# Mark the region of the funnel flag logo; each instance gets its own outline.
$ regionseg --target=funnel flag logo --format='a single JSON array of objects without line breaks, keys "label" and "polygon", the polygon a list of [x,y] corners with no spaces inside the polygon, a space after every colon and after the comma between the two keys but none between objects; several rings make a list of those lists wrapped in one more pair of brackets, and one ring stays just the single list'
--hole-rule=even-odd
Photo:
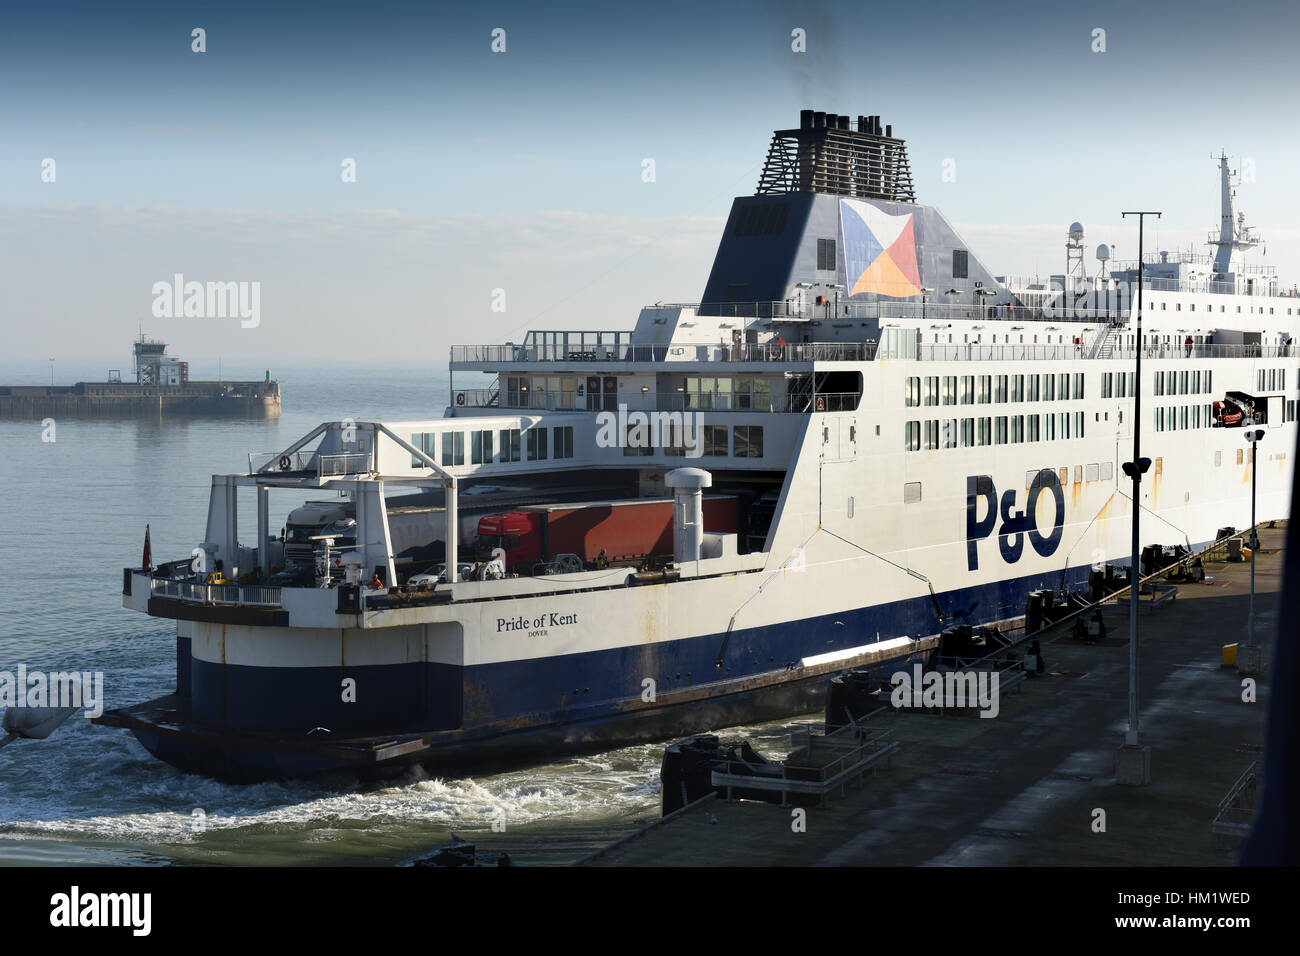
[{"label": "funnel flag logo", "polygon": [[919,294],[921,289],[914,232],[913,214],[889,215],[870,203],[851,200],[841,200],[841,223],[845,257],[846,281],[850,296],[869,293],[895,298],[908,298]]}]

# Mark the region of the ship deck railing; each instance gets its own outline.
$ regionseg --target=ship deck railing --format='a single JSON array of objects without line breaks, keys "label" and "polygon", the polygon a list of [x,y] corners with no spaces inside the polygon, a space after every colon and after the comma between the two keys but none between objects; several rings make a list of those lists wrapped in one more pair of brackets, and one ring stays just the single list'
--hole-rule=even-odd
[{"label": "ship deck railing", "polygon": [[834,361],[872,361],[875,357],[877,344],[874,340],[854,343],[780,343],[725,345],[604,345],[588,349],[557,345],[463,345],[451,346],[451,364],[484,365],[544,363],[661,363],[684,362],[737,363],[800,363]]},{"label": "ship deck railing", "polygon": [[[743,398],[727,393],[693,394],[671,392],[634,396],[618,403],[628,412],[673,412],[800,413],[856,410],[862,400],[860,392],[828,392],[776,395],[760,400],[751,397]],[[465,395],[465,401],[457,406],[463,408],[494,408],[517,410],[523,412],[582,412],[619,411],[618,405],[608,409],[604,403],[588,404],[585,396],[569,401],[548,397],[540,404],[530,397],[512,398],[508,392],[503,393],[498,389],[457,389],[457,395]]]},{"label": "ship deck railing", "polygon": [[[1090,359],[1132,362],[1139,350],[1128,348],[1113,348],[1108,355],[1091,355],[1088,343],[1050,345],[966,343],[960,344],[922,343],[917,346],[916,359],[927,361],[1034,361]],[[1272,358],[1287,358],[1300,354],[1295,346],[1275,346],[1228,344],[1206,344],[1189,347],[1172,344],[1168,346],[1153,346],[1141,349],[1141,357],[1145,359]]]},{"label": "ship deck railing", "polygon": [[166,578],[150,577],[150,597],[163,597],[200,605],[235,605],[278,608],[282,606],[282,593],[280,587],[261,585],[221,584],[209,584]]},{"label": "ship deck railing", "polygon": [[299,450],[291,453],[271,452],[248,452],[249,474],[257,474],[267,471],[290,477],[313,475],[320,478],[339,477],[356,474],[367,474],[373,471],[373,458],[370,452],[321,455],[314,450]]}]

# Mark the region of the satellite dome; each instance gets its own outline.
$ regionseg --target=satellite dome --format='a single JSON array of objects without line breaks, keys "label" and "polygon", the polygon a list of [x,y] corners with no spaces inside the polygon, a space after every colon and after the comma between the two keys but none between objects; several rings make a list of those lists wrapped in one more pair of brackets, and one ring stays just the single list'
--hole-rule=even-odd
[{"label": "satellite dome", "polygon": [[1105,243],[1098,245],[1096,252],[1096,259],[1103,262],[1109,260],[1111,257],[1111,252],[1109,246]]},{"label": "satellite dome", "polygon": [[1084,229],[1082,224],[1076,221],[1071,224],[1069,228],[1069,238],[1073,240],[1081,240],[1084,235]]}]

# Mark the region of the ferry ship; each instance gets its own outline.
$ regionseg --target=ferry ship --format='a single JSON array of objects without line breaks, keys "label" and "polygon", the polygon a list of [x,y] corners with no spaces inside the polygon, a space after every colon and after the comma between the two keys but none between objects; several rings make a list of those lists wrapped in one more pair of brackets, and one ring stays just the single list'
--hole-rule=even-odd
[{"label": "ferry ship", "polygon": [[[1081,225],[1067,231],[1063,272],[1041,281],[993,275],[937,208],[917,203],[905,143],[876,117],[806,111],[796,128],[775,131],[755,195],[735,198],[700,303],[647,306],[629,330],[532,330],[523,342],[451,348],[452,404],[428,421],[326,421],[284,450],[250,457],[247,473],[213,476],[204,539],[178,562],[123,570],[123,606],[177,622],[175,692],[103,715],[98,722],[130,729],[153,755],[184,769],[238,781],[424,763],[437,770],[680,735],[818,708],[829,676],[854,666],[903,667],[932,653],[943,627],[1018,619],[1032,590],[1076,587],[1099,562],[1127,563],[1134,500],[1123,470],[1137,425],[1152,467],[1141,485],[1141,543],[1204,545],[1225,525],[1248,526],[1254,482],[1260,521],[1287,517],[1300,376],[1292,344],[1300,318],[1300,298],[1280,288],[1275,271],[1243,262],[1261,238],[1233,210],[1233,170],[1220,156],[1221,218],[1206,254],[1157,252],[1141,263],[1109,261],[1088,276]],[[256,540],[241,540],[240,499],[256,508]],[[291,517],[273,536],[271,493]],[[1243,427],[1265,429],[1255,462]]]}]

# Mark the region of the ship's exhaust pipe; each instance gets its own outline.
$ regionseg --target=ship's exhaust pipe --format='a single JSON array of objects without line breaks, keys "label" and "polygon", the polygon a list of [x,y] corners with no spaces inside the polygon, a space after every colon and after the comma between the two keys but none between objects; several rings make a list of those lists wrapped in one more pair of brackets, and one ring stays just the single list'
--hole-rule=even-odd
[{"label": "ship's exhaust pipe", "polygon": [[704,469],[685,467],[669,471],[665,477],[665,486],[674,490],[674,557],[677,564],[700,561],[704,534],[703,519],[702,490],[712,485],[712,474]]}]

